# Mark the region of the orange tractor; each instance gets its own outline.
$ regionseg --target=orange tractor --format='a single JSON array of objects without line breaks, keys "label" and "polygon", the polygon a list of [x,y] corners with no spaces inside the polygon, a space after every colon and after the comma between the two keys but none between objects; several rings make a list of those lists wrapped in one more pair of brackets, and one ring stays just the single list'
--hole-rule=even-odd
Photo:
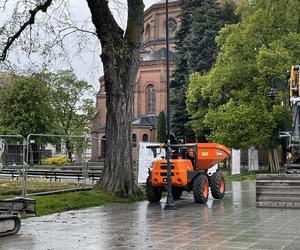
[{"label": "orange tractor", "polygon": [[[171,163],[172,195],[174,199],[179,199],[181,196],[183,191],[193,191],[195,202],[203,204],[207,202],[209,194],[209,188],[210,186],[212,195],[216,199],[222,199],[225,194],[225,185],[224,176],[222,172],[218,170],[210,176],[207,171],[212,167],[225,159],[230,154],[230,150],[223,145],[212,143],[196,143],[194,144],[187,144],[171,145],[171,152],[172,150],[170,165]],[[146,184],[146,194],[149,202],[159,202],[162,196],[162,192],[166,191],[167,181],[167,160],[165,159],[154,160],[150,169]],[[148,146],[153,152],[155,158],[157,155],[157,150],[167,147],[163,144],[159,146]]]}]

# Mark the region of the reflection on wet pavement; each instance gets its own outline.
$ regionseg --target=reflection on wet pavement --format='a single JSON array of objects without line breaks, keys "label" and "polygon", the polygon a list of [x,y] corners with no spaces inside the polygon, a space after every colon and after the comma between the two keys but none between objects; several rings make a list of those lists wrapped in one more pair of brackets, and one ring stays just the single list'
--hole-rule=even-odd
[{"label": "reflection on wet pavement", "polygon": [[194,204],[192,193],[184,195],[182,199],[176,202],[176,211],[166,211],[162,209],[164,204],[150,204],[146,201],[128,204],[116,204],[34,218],[24,219],[21,230],[17,235],[6,237],[0,239],[0,249],[73,249],[202,249],[300,249],[300,210],[292,210],[255,208],[255,182],[235,182],[226,184],[227,191],[223,200],[215,200],[211,197],[206,205]]}]

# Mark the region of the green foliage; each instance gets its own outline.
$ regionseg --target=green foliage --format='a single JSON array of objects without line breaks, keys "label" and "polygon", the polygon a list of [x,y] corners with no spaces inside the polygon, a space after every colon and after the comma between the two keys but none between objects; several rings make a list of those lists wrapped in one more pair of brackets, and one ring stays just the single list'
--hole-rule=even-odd
[{"label": "green foliage", "polygon": [[166,141],[166,117],[164,111],[161,111],[159,114],[158,120],[157,137],[157,141],[161,143],[165,143]]},{"label": "green foliage", "polygon": [[[177,50],[176,57],[176,68],[174,74],[174,79],[171,85],[171,106],[173,107],[172,114],[172,130],[177,137],[185,137],[189,141],[194,141],[194,134],[189,124],[190,118],[186,108],[186,96],[182,94],[187,92],[189,74],[193,72],[206,72],[210,70],[215,61],[218,50],[215,40],[215,38],[219,31],[226,23],[235,21],[236,17],[234,13],[235,6],[231,3],[218,4],[215,0],[196,1],[192,0],[189,0],[184,2],[184,3],[181,15],[181,26],[176,35],[177,40],[176,45]],[[198,105],[202,105],[202,108],[207,109],[207,104],[203,98],[201,104],[199,101]],[[199,138],[202,135],[197,134]]]},{"label": "green foliage", "polygon": [[91,94],[92,86],[87,83],[86,81],[78,80],[75,75],[72,71],[62,71],[55,74],[53,73],[46,74],[39,76],[46,80],[51,92],[50,99],[51,103],[55,110],[55,114],[58,120],[58,125],[57,129],[61,134],[70,135],[82,135],[89,132],[91,119],[95,111],[92,99],[86,97],[87,94]]},{"label": "green foliage", "polygon": [[210,134],[210,129],[203,124],[203,120],[207,112],[208,108],[209,98],[204,95],[202,91],[208,82],[208,75],[203,75],[199,73],[193,73],[190,77],[189,85],[187,93],[187,99],[188,101],[187,110],[189,114],[192,114],[192,118],[189,123],[193,129],[198,138],[201,138],[202,142],[206,140],[206,135]]},{"label": "green foliage", "polygon": [[51,134],[78,135],[89,134],[91,119],[95,111],[93,99],[87,98],[93,87],[86,82],[77,80],[76,76],[70,71],[62,71],[56,74],[52,73],[34,75],[30,77],[21,77],[16,80],[6,89],[1,92],[0,105],[0,132],[6,134],[22,134],[25,138],[29,134]]},{"label": "green foliage", "polygon": [[1,133],[10,134],[20,134],[26,137],[31,133],[48,133],[54,130],[55,126],[55,120],[53,107],[51,105],[49,95],[50,91],[45,81],[36,77],[21,77],[8,86],[10,87],[1,93],[0,104],[0,127]]},{"label": "green foliage", "polygon": [[[216,63],[210,72],[206,74],[197,73],[191,76],[187,97],[189,114],[193,117],[192,126],[197,134],[206,129],[211,131],[207,138],[226,144],[227,146],[245,148],[250,146],[273,147],[280,142],[277,140],[278,130],[284,130],[284,109],[281,104],[284,95],[283,90],[286,86],[286,78],[285,74],[292,64],[299,64],[299,48],[300,44],[299,23],[300,6],[298,1],[285,1],[257,0],[255,1],[242,1],[237,10],[241,17],[241,22],[225,26],[220,32],[216,40],[221,51],[217,58]],[[267,96],[271,87],[278,87],[278,81],[282,86],[276,90],[279,94],[273,106]],[[198,106],[205,99],[208,104],[208,112],[204,111]]]},{"label": "green foliage", "polygon": [[231,148],[246,148],[250,146],[267,145],[270,140],[271,134],[268,132],[274,128],[275,124],[271,114],[267,109],[267,108],[256,103],[253,104],[235,103],[232,99],[225,104],[220,106],[214,110],[210,109],[204,120],[204,124],[214,132],[207,138],[211,141],[222,143]]}]

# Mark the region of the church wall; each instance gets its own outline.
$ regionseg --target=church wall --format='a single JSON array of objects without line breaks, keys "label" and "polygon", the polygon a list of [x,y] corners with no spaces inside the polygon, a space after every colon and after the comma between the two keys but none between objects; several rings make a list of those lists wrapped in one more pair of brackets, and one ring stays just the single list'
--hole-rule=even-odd
[{"label": "church wall", "polygon": [[[156,100],[158,100],[161,94],[160,87],[160,82],[161,68],[153,68],[150,70],[141,70],[140,75],[139,88],[138,93],[138,97],[135,101],[141,105],[137,105],[137,112],[135,113],[135,117],[137,117],[143,115],[147,115],[147,108],[146,87],[151,84],[154,85],[156,92]],[[158,108],[157,106],[159,105],[156,101],[156,115],[157,113]]]}]

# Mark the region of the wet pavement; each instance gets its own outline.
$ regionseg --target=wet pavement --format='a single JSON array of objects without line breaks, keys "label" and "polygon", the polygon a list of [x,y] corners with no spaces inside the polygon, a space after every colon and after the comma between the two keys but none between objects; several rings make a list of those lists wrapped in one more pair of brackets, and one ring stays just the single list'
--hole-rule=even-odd
[{"label": "wet pavement", "polygon": [[109,205],[87,209],[56,214],[35,218],[24,219],[21,230],[17,235],[0,238],[0,249],[20,249],[24,250],[39,249],[61,249],[65,250],[90,249],[227,249],[300,249],[300,210],[292,209],[271,209],[255,207],[255,182],[233,182],[226,185],[226,194],[223,200],[216,200],[210,198],[207,205],[194,204],[192,193],[184,195],[182,199],[176,202],[176,211],[166,211],[162,209],[164,204],[150,204],[146,201],[128,204],[119,204]]}]

